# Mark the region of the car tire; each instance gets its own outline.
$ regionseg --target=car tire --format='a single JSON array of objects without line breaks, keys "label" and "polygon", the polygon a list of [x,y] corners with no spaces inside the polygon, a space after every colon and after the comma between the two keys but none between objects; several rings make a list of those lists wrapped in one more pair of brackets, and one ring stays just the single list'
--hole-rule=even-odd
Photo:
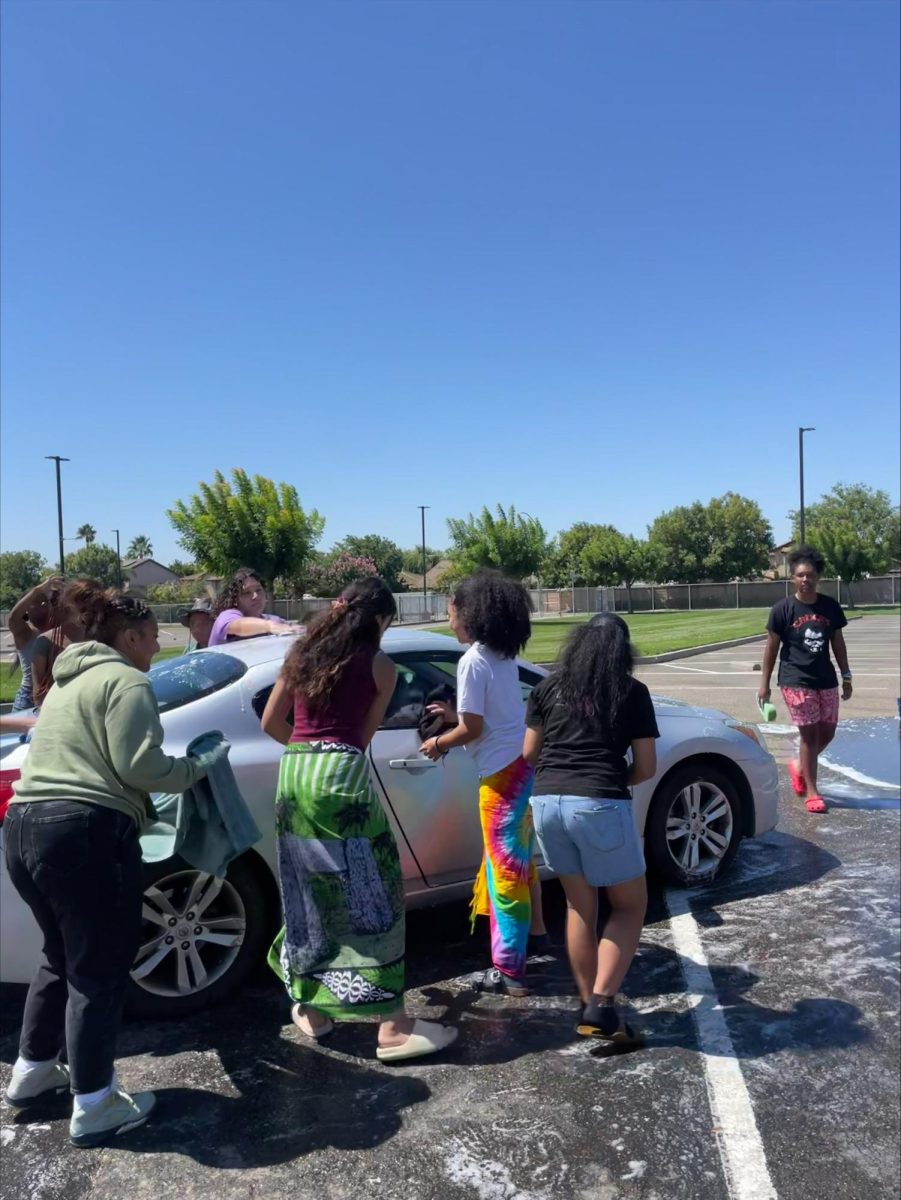
[{"label": "car tire", "polygon": [[274,916],[261,869],[250,855],[245,855],[231,863],[222,882],[200,872],[179,858],[146,866],[141,947],[132,970],[125,1005],[130,1015],[153,1019],[170,1019],[188,1016],[232,995],[252,970],[265,959],[273,932]]},{"label": "car tire", "polygon": [[742,834],[742,809],[737,787],[725,772],[702,762],[678,767],[665,777],[653,796],[645,826],[645,852],[650,872],[672,884],[688,886],[710,882],[727,868],[737,853]]}]

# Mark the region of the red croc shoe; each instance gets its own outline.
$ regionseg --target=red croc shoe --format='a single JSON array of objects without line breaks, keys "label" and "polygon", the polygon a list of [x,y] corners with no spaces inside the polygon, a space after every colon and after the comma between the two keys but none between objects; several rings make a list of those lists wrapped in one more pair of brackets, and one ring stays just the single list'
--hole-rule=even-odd
[{"label": "red croc shoe", "polygon": [[802,797],[806,795],[807,789],[805,780],[800,768],[799,764],[793,761],[789,761],[787,767],[792,789],[797,796]]},{"label": "red croc shoe", "polygon": [[807,811],[813,813],[824,813],[828,810],[826,804],[821,795],[815,794],[807,797],[805,804]]}]

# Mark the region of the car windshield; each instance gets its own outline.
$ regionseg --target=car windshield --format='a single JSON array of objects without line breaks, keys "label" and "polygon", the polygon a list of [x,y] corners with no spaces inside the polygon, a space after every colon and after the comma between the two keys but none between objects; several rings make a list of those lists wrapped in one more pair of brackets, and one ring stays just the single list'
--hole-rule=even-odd
[{"label": "car windshield", "polygon": [[248,669],[243,662],[225,653],[215,653],[200,650],[166,660],[152,667],[149,677],[161,714],[221,690],[242,677]]}]

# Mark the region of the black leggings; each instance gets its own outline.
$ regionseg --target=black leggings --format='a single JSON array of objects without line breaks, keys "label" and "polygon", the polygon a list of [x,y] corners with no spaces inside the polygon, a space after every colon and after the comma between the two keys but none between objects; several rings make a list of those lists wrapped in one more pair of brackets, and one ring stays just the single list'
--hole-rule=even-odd
[{"label": "black leggings", "polygon": [[7,867],[12,883],[31,910],[44,936],[43,957],[29,988],[20,1040],[20,1056],[31,1061],[47,1061],[66,1047],[74,1093],[90,1093],[108,1086],[112,1080],[116,1041],[129,973],[140,943],[143,882],[140,845],[135,820],[115,810],[72,800],[10,804],[4,825]]}]

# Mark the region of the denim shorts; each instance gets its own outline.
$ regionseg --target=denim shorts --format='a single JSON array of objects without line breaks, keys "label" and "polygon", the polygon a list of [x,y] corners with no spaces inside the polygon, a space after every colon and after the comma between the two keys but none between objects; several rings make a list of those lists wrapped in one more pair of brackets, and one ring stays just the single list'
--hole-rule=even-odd
[{"label": "denim shorts", "polygon": [[546,863],[558,875],[582,875],[588,883],[597,886],[614,886],[644,875],[645,863],[642,843],[635,824],[631,801],[627,799],[588,798],[568,795],[536,795],[531,800],[536,836]]}]

